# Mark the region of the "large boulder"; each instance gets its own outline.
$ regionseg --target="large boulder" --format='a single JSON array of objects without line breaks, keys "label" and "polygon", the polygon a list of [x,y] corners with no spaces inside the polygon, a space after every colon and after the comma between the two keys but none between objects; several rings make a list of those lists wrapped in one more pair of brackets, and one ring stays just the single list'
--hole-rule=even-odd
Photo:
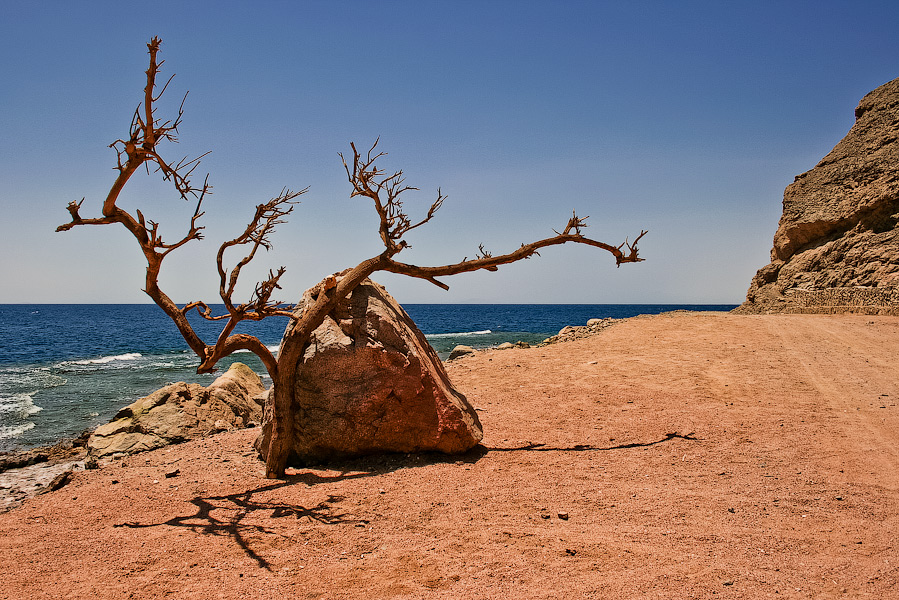
[{"label": "large boulder", "polygon": [[[482,428],[476,413],[464,396],[453,387],[440,360],[421,332],[397,302],[378,284],[365,279],[325,320],[313,333],[310,343],[296,367],[294,439],[288,463],[294,465],[311,464],[333,458],[392,452],[437,451],[450,454],[465,453],[482,439]],[[266,422],[256,448],[266,447],[270,433],[270,423]],[[295,310],[300,311],[313,300],[308,290]]]},{"label": "large boulder", "polygon": [[746,301],[737,311],[749,313],[780,312],[899,314],[899,78],[867,94],[855,110],[856,122],[844,139],[811,170],[798,176],[785,190],[782,215],[774,240],[770,264],[758,271],[751,284]]},{"label": "large boulder", "polygon": [[258,375],[243,363],[233,363],[229,369],[208,387],[180,382],[169,385],[121,409],[110,422],[97,428],[86,443],[90,454],[97,457],[119,454],[131,454],[185,441],[217,431],[239,428],[261,421],[265,389]]}]

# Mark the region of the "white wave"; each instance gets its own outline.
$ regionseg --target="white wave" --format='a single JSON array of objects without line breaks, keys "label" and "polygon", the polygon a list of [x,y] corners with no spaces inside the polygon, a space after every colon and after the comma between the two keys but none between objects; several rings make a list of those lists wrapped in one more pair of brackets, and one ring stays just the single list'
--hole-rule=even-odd
[{"label": "white wave", "polygon": [[97,364],[107,364],[116,361],[126,361],[135,360],[143,356],[139,353],[125,353],[125,354],[103,357],[96,359],[91,359],[76,361],[72,361],[72,364],[84,365]]},{"label": "white wave", "polygon": [[37,394],[37,391],[26,393],[20,393],[5,397],[0,397],[0,413],[14,413],[24,418],[42,411],[41,407],[34,404],[32,395]]},{"label": "white wave", "polygon": [[29,430],[34,428],[35,424],[31,422],[27,422],[24,424],[16,427],[6,426],[0,426],[0,439],[16,437]]},{"label": "white wave", "polygon": [[[277,355],[280,349],[280,345],[275,345],[273,346],[266,346],[269,351],[274,355]],[[233,352],[233,354],[248,353],[252,353],[252,351],[247,349],[240,349]]]},{"label": "white wave", "polygon": [[63,361],[53,366],[53,369],[64,369],[67,367],[76,366],[107,365],[111,363],[120,362],[135,361],[144,355],[136,353],[128,353],[117,355],[106,356],[94,359],[89,359],[69,361]]},{"label": "white wave", "polygon": [[428,339],[436,339],[456,337],[464,337],[481,335],[485,335],[493,333],[492,330],[481,330],[483,331],[464,332],[454,333],[432,334],[427,334],[424,336]]}]

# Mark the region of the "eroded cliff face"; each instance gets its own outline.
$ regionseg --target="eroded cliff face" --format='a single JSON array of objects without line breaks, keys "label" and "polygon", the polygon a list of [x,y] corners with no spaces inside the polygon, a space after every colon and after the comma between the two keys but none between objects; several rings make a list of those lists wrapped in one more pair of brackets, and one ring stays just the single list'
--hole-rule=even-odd
[{"label": "eroded cliff face", "polygon": [[736,311],[747,313],[777,312],[899,314],[899,78],[865,95],[855,110],[856,122],[844,139],[811,170],[798,176],[785,190],[782,215],[774,240],[770,264],[760,269],[753,279],[745,303]]}]

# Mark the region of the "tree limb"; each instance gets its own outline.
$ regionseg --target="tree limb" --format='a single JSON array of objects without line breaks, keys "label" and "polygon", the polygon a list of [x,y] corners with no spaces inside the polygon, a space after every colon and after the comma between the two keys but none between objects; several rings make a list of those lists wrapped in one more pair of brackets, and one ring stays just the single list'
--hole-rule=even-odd
[{"label": "tree limb", "polygon": [[555,236],[522,245],[516,252],[495,256],[480,245],[476,258],[470,260],[466,257],[460,263],[429,267],[422,267],[397,261],[392,258],[409,245],[403,238],[405,234],[431,220],[446,198],[439,188],[437,198],[421,221],[413,223],[405,211],[401,198],[403,192],[419,189],[406,184],[401,170],[389,175],[374,163],[387,153],[377,151],[378,138],[363,157],[354,144],[350,144],[353,153],[352,168],[342,153],[340,155],[349,181],[353,189],[351,196],[365,196],[372,200],[380,221],[379,233],[385,247],[382,270],[424,279],[444,289],[449,287],[435,278],[479,270],[496,271],[499,266],[539,255],[538,250],[545,247],[569,243],[581,243],[606,250],[615,257],[617,266],[626,263],[643,261],[638,255],[637,243],[648,232],[642,231],[631,245],[627,240],[618,247],[583,236],[582,229],[587,228],[586,217],[580,217],[574,212],[561,233],[553,229]]},{"label": "tree limb", "polygon": [[[640,262],[644,260],[638,256],[637,242],[648,232],[642,231],[632,244],[626,242],[618,247],[582,236],[578,233],[560,233],[554,236],[526,244],[511,253],[495,256],[480,247],[478,258],[462,261],[458,263],[439,266],[423,267],[396,261],[391,258],[387,259],[382,270],[427,280],[444,289],[449,287],[434,278],[476,271],[481,269],[495,271],[499,266],[530,258],[541,248],[568,243],[578,243],[600,248],[609,252],[615,257],[617,266],[626,263]],[[584,227],[583,219],[573,217],[579,221],[579,227]],[[566,227],[567,232],[574,227]],[[621,250],[626,246],[627,252]]]}]

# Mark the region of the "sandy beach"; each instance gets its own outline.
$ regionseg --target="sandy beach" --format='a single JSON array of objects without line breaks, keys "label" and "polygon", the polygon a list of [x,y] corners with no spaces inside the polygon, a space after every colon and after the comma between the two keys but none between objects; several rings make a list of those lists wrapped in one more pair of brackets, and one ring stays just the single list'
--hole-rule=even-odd
[{"label": "sandy beach", "polygon": [[255,430],[227,433],[110,462],[97,470],[76,472],[70,483],[0,515],[0,598],[241,598],[376,599],[387,598],[508,599],[531,598],[899,598],[899,318],[850,315],[737,315],[721,313],[672,313],[621,321],[590,338],[538,348],[486,351],[448,363],[450,377],[478,410],[485,429],[483,444],[465,456],[404,455],[353,460],[316,469],[291,470],[288,481],[268,481],[251,445]]}]

